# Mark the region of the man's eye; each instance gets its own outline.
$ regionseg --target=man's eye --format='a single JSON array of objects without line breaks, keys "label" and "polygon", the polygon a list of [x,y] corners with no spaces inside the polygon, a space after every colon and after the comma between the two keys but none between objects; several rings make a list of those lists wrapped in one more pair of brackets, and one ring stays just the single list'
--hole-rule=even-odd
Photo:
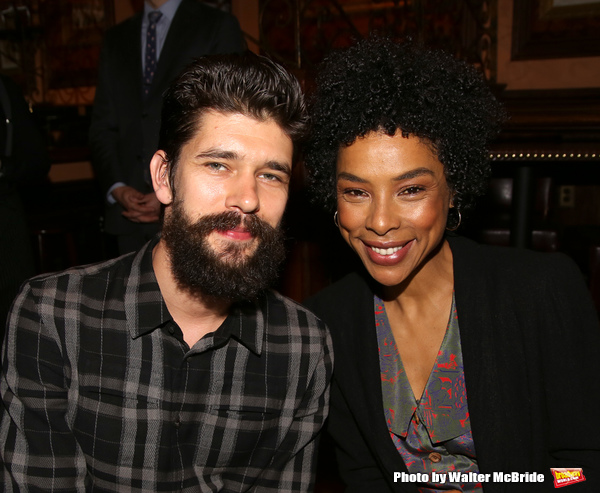
[{"label": "man's eye", "polygon": [[218,171],[225,170],[226,168],[223,164],[215,162],[208,162],[210,163],[206,163],[206,167],[207,167],[212,170]]},{"label": "man's eye", "polygon": [[267,181],[282,182],[282,180],[280,176],[274,174],[266,173],[261,175],[263,176],[262,177],[266,179]]}]

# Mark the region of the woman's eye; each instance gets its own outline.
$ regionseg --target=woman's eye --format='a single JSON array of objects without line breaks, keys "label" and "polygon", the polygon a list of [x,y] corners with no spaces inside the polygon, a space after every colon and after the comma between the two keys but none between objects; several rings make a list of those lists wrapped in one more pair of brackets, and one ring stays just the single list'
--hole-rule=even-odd
[{"label": "woman's eye", "polygon": [[423,187],[417,186],[410,186],[410,187],[403,189],[401,192],[402,195],[415,195],[423,191],[424,189]]},{"label": "woman's eye", "polygon": [[358,189],[347,189],[342,191],[342,194],[346,199],[351,200],[359,200],[367,197],[367,193],[365,191]]}]

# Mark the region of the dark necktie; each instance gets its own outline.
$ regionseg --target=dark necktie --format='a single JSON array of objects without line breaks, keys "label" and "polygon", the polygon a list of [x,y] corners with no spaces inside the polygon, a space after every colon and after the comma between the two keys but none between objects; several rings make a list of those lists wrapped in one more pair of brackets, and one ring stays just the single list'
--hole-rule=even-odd
[{"label": "dark necktie", "polygon": [[153,11],[148,14],[149,23],[146,35],[145,63],[144,78],[144,95],[147,96],[156,70],[157,60],[156,29],[156,25],[162,14],[160,11]]}]

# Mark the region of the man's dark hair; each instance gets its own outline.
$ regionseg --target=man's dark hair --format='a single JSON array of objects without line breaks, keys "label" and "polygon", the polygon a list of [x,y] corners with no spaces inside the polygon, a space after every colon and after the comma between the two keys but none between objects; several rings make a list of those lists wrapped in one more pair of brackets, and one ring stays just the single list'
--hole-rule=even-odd
[{"label": "man's dark hair", "polygon": [[373,38],[362,41],[348,49],[332,53],[322,64],[312,108],[312,133],[305,154],[305,161],[309,172],[314,198],[333,210],[336,203],[336,168],[338,152],[341,147],[351,145],[356,139],[374,131],[382,131],[391,136],[397,132],[414,135],[424,140],[432,149],[443,166],[448,184],[454,195],[454,204],[461,212],[472,205],[476,197],[484,192],[489,172],[487,144],[496,134],[504,117],[504,112],[485,83],[482,76],[474,67],[443,52],[422,47],[411,42],[397,43],[381,38]]},{"label": "man's dark hair", "polygon": [[172,188],[175,168],[183,146],[192,139],[202,123],[202,117],[204,113],[211,110],[227,114],[242,114],[263,121],[274,120],[291,139],[296,153],[306,134],[308,117],[301,88],[296,78],[279,65],[265,57],[248,52],[241,54],[216,55],[200,58],[189,65],[171,85],[164,95],[158,148],[165,152],[170,165],[169,176]]}]

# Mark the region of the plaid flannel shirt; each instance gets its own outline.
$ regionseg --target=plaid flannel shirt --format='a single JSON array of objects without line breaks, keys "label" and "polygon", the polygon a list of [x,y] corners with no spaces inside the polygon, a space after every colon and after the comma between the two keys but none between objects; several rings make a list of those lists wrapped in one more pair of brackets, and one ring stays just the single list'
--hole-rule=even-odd
[{"label": "plaid flannel shirt", "polygon": [[328,412],[329,383],[332,370],[331,342],[325,326],[310,311],[270,290],[259,302],[235,305],[221,327],[189,348],[165,306],[151,265],[152,242],[139,252],[100,264],[35,278],[25,284],[12,309],[2,355],[0,445],[0,468],[5,490],[82,491],[234,491],[279,492],[313,491],[317,437]]}]

